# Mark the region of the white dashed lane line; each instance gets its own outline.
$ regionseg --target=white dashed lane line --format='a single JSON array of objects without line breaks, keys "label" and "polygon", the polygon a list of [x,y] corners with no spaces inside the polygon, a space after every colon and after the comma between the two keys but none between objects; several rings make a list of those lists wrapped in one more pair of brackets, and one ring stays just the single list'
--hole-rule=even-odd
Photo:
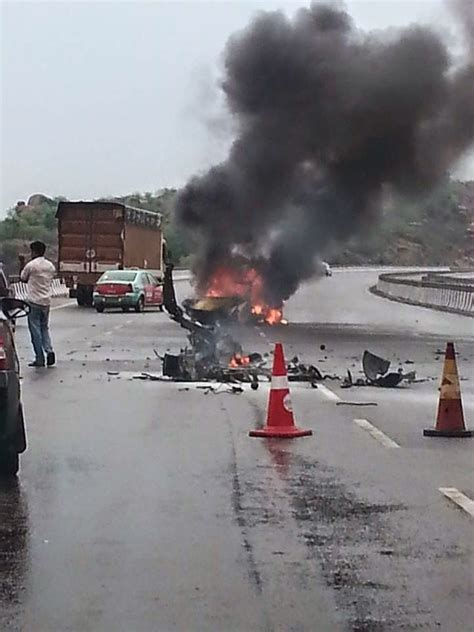
[{"label": "white dashed lane line", "polygon": [[400,446],[383,432],[377,428],[366,419],[353,419],[354,423],[360,427],[368,432],[371,436],[385,447],[388,448],[400,448]]},{"label": "white dashed lane line", "polygon": [[74,304],[76,303],[69,302],[67,303],[51,307],[50,310],[51,311],[55,311],[61,309],[62,309],[76,305]]},{"label": "white dashed lane line", "polygon": [[103,334],[109,336],[128,325],[132,324],[133,321],[132,320],[128,320],[123,323],[121,323],[117,325],[110,330],[107,331]]},{"label": "white dashed lane line", "polygon": [[453,502],[457,505],[472,517],[474,517],[474,501],[454,487],[442,487],[438,489],[444,496]]},{"label": "white dashed lane line", "polygon": [[335,393],[330,389],[324,385],[320,384],[317,385],[317,390],[321,392],[327,399],[338,402],[342,399]]}]

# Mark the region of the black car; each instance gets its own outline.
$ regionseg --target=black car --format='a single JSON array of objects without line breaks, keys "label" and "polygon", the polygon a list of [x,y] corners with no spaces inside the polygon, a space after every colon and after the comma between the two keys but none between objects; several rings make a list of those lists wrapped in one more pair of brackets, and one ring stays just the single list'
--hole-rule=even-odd
[{"label": "black car", "polygon": [[28,306],[24,301],[6,296],[1,296],[4,292],[0,291],[0,476],[11,476],[17,474],[19,467],[19,454],[26,450],[26,435],[21,398],[20,381],[20,366],[14,343],[13,325],[15,318],[26,315],[28,311]]},{"label": "black car", "polygon": [[7,278],[3,269],[3,266],[1,262],[0,264],[0,298],[10,296],[11,292],[9,288],[9,284]]}]

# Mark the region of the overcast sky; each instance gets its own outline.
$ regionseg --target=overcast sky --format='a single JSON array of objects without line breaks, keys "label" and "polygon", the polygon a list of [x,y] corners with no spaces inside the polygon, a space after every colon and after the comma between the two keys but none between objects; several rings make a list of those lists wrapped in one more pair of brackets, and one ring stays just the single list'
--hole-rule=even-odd
[{"label": "overcast sky", "polygon": [[[20,2],[2,1],[1,90],[2,154],[0,215],[17,201],[37,192],[77,199],[142,191],[154,191],[162,187],[182,185],[189,176],[204,169],[224,156],[231,137],[230,126],[225,124],[215,86],[219,73],[222,50],[229,35],[245,26],[258,10],[280,8],[291,14],[304,3],[271,1],[261,2],[120,2]],[[360,28],[370,30],[421,22],[443,27],[453,47],[456,41],[450,16],[441,0],[353,0],[345,3]],[[472,157],[464,163],[460,176],[474,179],[474,161]]]}]

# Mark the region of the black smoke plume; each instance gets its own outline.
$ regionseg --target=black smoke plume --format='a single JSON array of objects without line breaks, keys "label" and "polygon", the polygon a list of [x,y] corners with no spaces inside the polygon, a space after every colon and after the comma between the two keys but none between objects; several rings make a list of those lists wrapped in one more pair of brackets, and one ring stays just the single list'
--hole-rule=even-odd
[{"label": "black smoke plume", "polygon": [[317,261],[334,242],[343,241],[375,219],[384,191],[390,189],[409,196],[427,192],[474,141],[474,64],[472,50],[462,66],[455,65],[441,39],[429,28],[413,26],[383,35],[361,33],[344,10],[323,4],[300,9],[292,20],[280,12],[261,13],[244,31],[230,38],[225,51],[225,75],[222,85],[229,109],[239,128],[227,160],[192,180],[179,192],[176,209],[178,219],[198,240],[196,275],[202,287],[217,265],[229,262],[237,253],[257,262],[265,281],[266,298],[270,304],[278,305],[295,291],[301,281],[316,273]]}]

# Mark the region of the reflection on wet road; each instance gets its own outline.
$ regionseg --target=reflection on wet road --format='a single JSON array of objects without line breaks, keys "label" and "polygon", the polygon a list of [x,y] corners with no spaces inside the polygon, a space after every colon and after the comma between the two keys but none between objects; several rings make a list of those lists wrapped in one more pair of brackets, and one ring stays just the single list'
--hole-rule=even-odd
[{"label": "reflection on wet road", "polygon": [[29,556],[29,522],[27,497],[18,480],[12,480],[4,481],[0,480],[0,602],[1,606],[0,615],[0,629],[15,629],[19,623],[17,617],[19,606],[25,599],[25,595],[30,561]]}]

